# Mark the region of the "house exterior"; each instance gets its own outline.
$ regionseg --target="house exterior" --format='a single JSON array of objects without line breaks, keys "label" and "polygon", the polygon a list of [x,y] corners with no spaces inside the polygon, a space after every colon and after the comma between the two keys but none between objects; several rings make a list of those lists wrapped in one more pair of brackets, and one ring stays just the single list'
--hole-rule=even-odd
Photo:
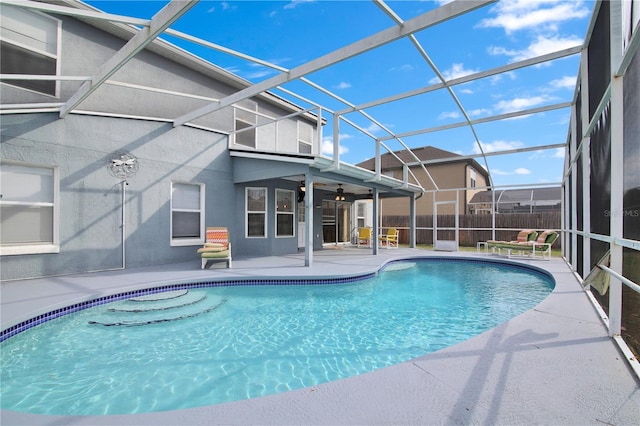
[{"label": "house exterior", "polygon": [[495,203],[495,213],[520,213],[527,214],[545,211],[561,211],[561,207],[562,187],[545,187],[523,188],[503,190],[497,190],[494,195],[492,191],[481,191],[475,194],[468,203],[470,213],[475,214],[491,214]]},{"label": "house exterior", "polygon": [[[155,36],[139,44],[140,31],[132,26],[95,18],[101,12],[76,0],[0,6],[2,75],[11,75],[0,82],[1,142],[1,217],[0,242],[1,280],[6,280],[155,265],[192,260],[199,265],[196,249],[204,243],[206,226],[228,227],[234,256],[264,256],[288,254],[305,250],[307,263],[324,243],[348,242],[357,218],[356,200],[366,203],[370,192],[412,199],[420,190],[415,184],[398,189],[398,182],[388,177],[373,180],[374,174],[347,164],[339,164],[319,154],[323,121],[315,114],[267,92],[233,102],[229,106],[178,125],[175,119],[205,105],[227,100],[252,84]],[[336,201],[336,188],[344,188],[344,198]],[[79,16],[57,8],[80,10]],[[186,1],[168,7],[189,7]]]},{"label": "house exterior", "polygon": [[[380,165],[381,173],[387,176],[402,179],[404,173],[405,162],[412,174],[428,193],[416,200],[417,215],[431,215],[436,211],[435,203],[438,203],[438,214],[454,214],[456,210],[456,192],[458,197],[457,206],[457,214],[465,214],[469,212],[469,203],[474,195],[489,185],[489,173],[476,161],[454,153],[430,146],[412,148],[413,155],[406,150],[392,152],[380,155]],[[409,215],[409,203],[402,199],[381,199],[381,215],[398,216]],[[369,170],[375,170],[375,158],[371,158],[357,165]],[[442,191],[438,193],[428,191],[436,189],[459,189],[459,191]]]}]

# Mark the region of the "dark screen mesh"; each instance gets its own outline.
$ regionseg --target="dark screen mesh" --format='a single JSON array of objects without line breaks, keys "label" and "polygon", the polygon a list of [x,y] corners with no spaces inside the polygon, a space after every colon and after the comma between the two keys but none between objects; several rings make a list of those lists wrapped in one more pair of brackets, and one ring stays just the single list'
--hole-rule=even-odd
[{"label": "dark screen mesh", "polygon": [[[575,167],[577,183],[576,190],[576,199],[577,217],[576,230],[583,230],[583,204],[582,181],[582,155],[578,155],[576,160]],[[577,271],[580,276],[583,276],[583,258],[582,254],[583,240],[582,236],[578,235],[577,240],[577,248],[576,246],[577,254]]]},{"label": "dark screen mesh", "polygon": [[609,84],[611,76],[610,51],[610,37],[609,2],[604,1],[601,4],[591,38],[588,45],[588,76],[589,117],[592,117]]},{"label": "dark screen mesh", "polygon": [[603,112],[591,135],[590,142],[590,222],[591,232],[603,235],[610,235],[611,197],[611,155],[610,118],[610,106],[608,105]]},{"label": "dark screen mesh", "polygon": [[624,78],[624,96],[623,100],[624,110],[623,150],[624,156],[624,181],[623,208],[624,238],[640,240],[640,55],[637,50]]},{"label": "dark screen mesh", "polygon": [[582,102],[582,91],[581,93],[582,85],[581,81],[578,86],[578,92],[576,98],[575,116],[576,118],[576,138],[572,143],[579,146],[582,139],[582,118],[581,114]]},{"label": "dark screen mesh", "polygon": [[[623,215],[623,236],[629,239],[640,240],[640,55],[636,49],[635,55],[624,77],[624,95],[623,100],[624,110],[623,151],[624,155],[623,166],[624,174]],[[640,295],[624,285],[623,291],[622,326],[622,335],[624,339],[636,355],[640,355]],[[636,283],[640,283],[640,251],[626,248],[623,251],[623,275]]]}]

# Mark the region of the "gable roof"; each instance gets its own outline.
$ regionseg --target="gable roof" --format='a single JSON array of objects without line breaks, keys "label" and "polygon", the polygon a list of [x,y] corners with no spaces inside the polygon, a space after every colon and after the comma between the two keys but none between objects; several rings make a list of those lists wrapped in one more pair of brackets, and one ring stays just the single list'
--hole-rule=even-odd
[{"label": "gable roof", "polygon": [[[488,172],[476,161],[467,157],[462,158],[462,156],[454,153],[431,146],[423,146],[425,147],[411,148],[413,155],[407,150],[394,151],[393,154],[387,153],[381,155],[381,170],[386,171],[404,167],[402,162],[408,163],[413,166],[417,165],[416,156],[420,162],[424,161],[453,158],[451,160],[438,163],[440,165],[457,163],[461,162],[468,163],[481,174],[488,178]],[[375,158],[371,158],[356,165],[369,170],[375,170]],[[455,159],[455,157],[461,157],[460,159]]]}]

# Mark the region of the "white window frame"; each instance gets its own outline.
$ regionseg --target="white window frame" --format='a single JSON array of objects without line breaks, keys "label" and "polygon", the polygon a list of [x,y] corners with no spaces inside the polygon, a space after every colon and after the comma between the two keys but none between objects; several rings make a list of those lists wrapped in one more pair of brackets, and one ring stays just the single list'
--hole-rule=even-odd
[{"label": "white window frame", "polygon": [[[60,75],[61,65],[61,45],[62,33],[61,28],[62,24],[61,20],[50,16],[39,11],[35,11],[9,5],[3,5],[3,10],[13,10],[23,14],[30,14],[37,18],[50,20],[56,28],[55,47],[55,53],[29,45],[29,43],[19,39],[21,38],[25,40],[32,39],[41,41],[29,34],[22,33],[9,29],[9,25],[3,25],[0,19],[0,40],[21,49],[54,59],[56,64],[54,77]],[[3,81],[2,84],[6,84],[20,89],[46,96],[55,98],[59,97],[60,87],[60,82],[56,78],[53,94],[45,92],[32,88],[23,87],[22,85],[17,84],[12,80]]]},{"label": "white window frame", "polygon": [[[268,195],[268,191],[266,187],[246,187],[245,190],[245,238],[268,238],[267,225],[267,217]],[[254,235],[252,236],[249,235],[249,214],[264,214],[264,224],[263,235],[259,236]],[[249,210],[249,204],[248,195],[250,190],[259,190],[264,192],[264,210]]]},{"label": "white window frame", "polygon": [[[301,121],[297,121],[297,132],[298,148],[297,146],[298,153],[307,154],[313,154],[313,137],[314,129],[312,125],[308,123]],[[309,152],[304,152],[301,150],[301,146],[309,146]],[[306,129],[309,129],[310,134],[308,135],[309,139],[307,140],[305,135]]]},{"label": "white window frame", "polygon": [[[275,200],[276,200],[274,208],[275,212],[275,234],[276,238],[294,238],[296,235],[296,218],[295,213],[297,202],[297,198],[294,190],[278,189],[275,190]],[[292,230],[292,234],[279,234],[278,225],[278,218],[281,216],[291,216]],[[291,210],[289,211],[278,211],[278,205],[279,193],[288,193],[289,195]]]},{"label": "white window frame", "polygon": [[[257,149],[257,128],[255,127],[252,129],[240,132],[239,131],[248,127],[256,126],[257,122],[257,116],[258,106],[256,102],[250,100],[246,100],[238,104],[234,109],[234,130],[233,139],[234,145],[242,146],[243,147]],[[249,133],[253,135],[253,143],[252,145],[240,143],[237,141],[243,137],[238,135],[240,134],[244,135]],[[243,107],[241,109],[237,106]],[[237,124],[243,124],[240,126]]]},{"label": "white window frame", "polygon": [[475,188],[477,185],[477,176],[476,171],[474,168],[470,168],[470,186],[471,188]]},{"label": "white window frame", "polygon": [[36,164],[32,164],[1,160],[0,167],[7,165],[13,165],[28,168],[48,169],[52,171],[52,184],[53,202],[34,202],[12,201],[3,200],[0,196],[0,205],[4,205],[8,206],[15,205],[40,207],[47,206],[52,206],[52,241],[40,243],[8,245],[4,246],[0,244],[0,256],[11,255],[58,253],[60,252],[59,233],[59,196],[59,169],[55,166]]},{"label": "white window frame", "polygon": [[[179,181],[172,181],[170,187],[170,228],[169,233],[171,246],[186,246],[203,245],[205,241],[205,184],[203,183]],[[199,236],[194,238],[173,238],[173,213],[175,212],[188,212],[193,213],[197,212],[200,214],[199,229]],[[186,185],[197,186],[199,189],[199,208],[197,209],[173,208],[174,199],[173,195],[174,191],[174,185]]]}]

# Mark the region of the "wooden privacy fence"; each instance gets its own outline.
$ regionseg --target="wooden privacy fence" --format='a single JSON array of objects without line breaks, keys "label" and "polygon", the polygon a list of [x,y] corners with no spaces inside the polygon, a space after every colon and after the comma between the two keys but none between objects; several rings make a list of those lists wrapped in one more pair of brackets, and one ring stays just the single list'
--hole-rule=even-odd
[{"label": "wooden privacy fence", "polygon": [[[527,214],[497,214],[495,239],[508,241],[515,240],[518,232],[523,229],[533,229],[540,232],[547,229],[559,230],[561,225],[561,211],[547,211]],[[476,215],[459,215],[459,246],[475,247],[477,242],[492,239],[492,216],[488,214]],[[424,244],[429,245],[433,244],[433,215],[421,215],[416,217],[416,244]],[[409,216],[382,216],[382,228],[395,227],[400,230],[400,243],[409,244],[409,230],[410,220]],[[442,227],[455,228],[455,215],[439,215],[437,219],[439,234],[446,239],[454,239],[453,231],[441,231]],[[559,239],[554,243],[554,247],[561,245]]]}]

